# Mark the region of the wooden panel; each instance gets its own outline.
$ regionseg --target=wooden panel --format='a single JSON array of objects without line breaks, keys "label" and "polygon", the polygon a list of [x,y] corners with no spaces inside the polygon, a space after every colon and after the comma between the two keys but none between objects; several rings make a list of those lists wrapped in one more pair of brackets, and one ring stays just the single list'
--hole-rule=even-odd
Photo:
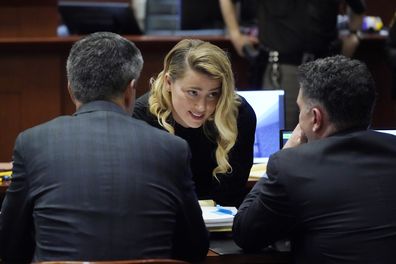
[{"label": "wooden panel", "polygon": [[0,155],[0,161],[11,161],[12,159],[11,155],[14,145],[15,137],[21,130],[21,108],[22,110],[21,101],[21,96],[20,92],[0,91],[0,122],[1,126],[0,135],[0,144],[1,148]]},{"label": "wooden panel", "polygon": [[23,75],[23,78],[20,78],[19,84],[23,90],[23,103],[24,113],[22,121],[24,130],[37,124],[48,120],[61,114],[60,101],[60,85],[59,81],[61,72],[59,70],[60,62],[56,55],[52,54],[30,54],[30,59],[25,59],[24,64],[20,69],[25,69],[27,73]]},{"label": "wooden panel", "polygon": [[0,6],[47,6],[52,5],[52,6],[57,4],[58,0],[41,0],[37,1],[27,0],[2,0],[0,4]]},{"label": "wooden panel", "polygon": [[40,36],[57,36],[57,27],[59,22],[59,18],[57,8],[57,0],[42,0],[38,1],[18,0],[2,1],[0,4],[0,37],[17,37]]},{"label": "wooden panel", "polygon": [[[0,83],[1,123],[3,128],[2,133],[1,140],[0,160],[6,161],[11,159],[13,145],[16,137],[19,132],[43,122],[47,121],[61,114],[61,100],[60,87],[61,73],[60,69],[61,63],[57,53],[35,47],[30,48],[26,47],[16,47],[13,49],[0,49]],[[61,66],[63,71],[64,65]]]}]

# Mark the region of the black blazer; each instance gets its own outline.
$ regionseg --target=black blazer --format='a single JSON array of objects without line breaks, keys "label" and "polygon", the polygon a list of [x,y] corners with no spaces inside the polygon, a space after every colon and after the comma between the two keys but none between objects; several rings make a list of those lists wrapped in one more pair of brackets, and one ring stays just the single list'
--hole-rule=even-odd
[{"label": "black blazer", "polygon": [[208,248],[208,236],[194,189],[191,173],[189,167],[189,149],[187,143],[183,140],[132,118],[113,103],[102,101],[97,101],[82,106],[73,116],[63,116],[23,132],[17,138],[14,153],[13,180],[7,191],[0,217],[0,254],[2,259],[11,262],[20,262],[62,260],[114,260],[148,258],[178,258],[188,260],[202,259],[206,256]]},{"label": "black blazer", "polygon": [[292,242],[292,252],[295,263],[394,263],[396,259],[396,136],[370,131],[357,131],[341,133],[294,148],[282,150],[271,156],[267,168],[268,178],[261,179],[246,198],[234,220],[234,234],[237,244],[248,250],[259,249],[281,239],[290,238]]}]

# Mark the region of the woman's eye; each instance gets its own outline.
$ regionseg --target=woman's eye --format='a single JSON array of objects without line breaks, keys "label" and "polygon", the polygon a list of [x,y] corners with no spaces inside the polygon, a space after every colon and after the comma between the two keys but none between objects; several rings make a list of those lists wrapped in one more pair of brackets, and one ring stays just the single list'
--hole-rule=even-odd
[{"label": "woman's eye", "polygon": [[191,96],[197,96],[198,94],[198,92],[194,90],[189,90],[187,93]]},{"label": "woman's eye", "polygon": [[219,92],[213,92],[209,94],[208,97],[212,99],[217,99],[219,96]]}]

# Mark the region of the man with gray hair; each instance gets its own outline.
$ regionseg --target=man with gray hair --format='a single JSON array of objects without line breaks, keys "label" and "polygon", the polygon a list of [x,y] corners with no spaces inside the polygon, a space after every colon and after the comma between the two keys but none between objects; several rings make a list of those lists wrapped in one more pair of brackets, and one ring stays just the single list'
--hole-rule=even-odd
[{"label": "man with gray hair", "polygon": [[5,196],[0,217],[0,256],[4,262],[27,263],[34,261],[54,261],[59,260],[80,261],[117,260],[155,258],[172,258],[193,261],[201,260],[206,256],[208,248],[208,236],[195,192],[189,165],[190,151],[185,141],[130,117],[135,99],[136,83],[143,65],[143,60],[139,49],[130,41],[114,33],[98,32],[85,37],[74,44],[67,60],[68,89],[77,110],[73,116],[62,116],[22,132],[18,137],[14,148],[12,181]]},{"label": "man with gray hair", "polygon": [[341,56],[321,59],[301,65],[299,69],[300,90],[297,99],[299,110],[299,123],[283,149],[270,157],[267,167],[268,178],[261,179],[247,196],[234,219],[234,239],[244,250],[257,250],[281,239],[290,238],[294,263],[395,263],[396,237],[396,136],[369,130],[376,95],[372,77],[366,66],[362,62]]}]

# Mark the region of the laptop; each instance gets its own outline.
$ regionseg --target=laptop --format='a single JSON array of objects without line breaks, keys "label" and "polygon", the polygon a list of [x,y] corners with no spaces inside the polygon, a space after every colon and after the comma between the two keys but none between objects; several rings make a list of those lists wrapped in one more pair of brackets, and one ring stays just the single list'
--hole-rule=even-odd
[{"label": "laptop", "polygon": [[289,130],[281,129],[279,132],[279,149],[282,149],[283,147],[290,138],[293,131],[294,130]]},{"label": "laptop", "polygon": [[375,129],[375,131],[383,133],[391,134],[396,136],[396,129]]},{"label": "laptop", "polygon": [[284,90],[256,90],[254,91],[237,91],[238,94],[245,98],[252,107],[256,115],[257,121],[254,146],[254,163],[263,163],[267,162],[270,155],[279,150],[279,130],[284,128]]},{"label": "laptop", "polygon": [[[279,135],[279,147],[281,150],[286,143],[289,138],[290,138],[293,131],[291,130],[287,130],[281,129]],[[396,136],[396,129],[374,129],[374,131],[381,132],[381,133],[385,133],[389,134],[394,135]]]}]

